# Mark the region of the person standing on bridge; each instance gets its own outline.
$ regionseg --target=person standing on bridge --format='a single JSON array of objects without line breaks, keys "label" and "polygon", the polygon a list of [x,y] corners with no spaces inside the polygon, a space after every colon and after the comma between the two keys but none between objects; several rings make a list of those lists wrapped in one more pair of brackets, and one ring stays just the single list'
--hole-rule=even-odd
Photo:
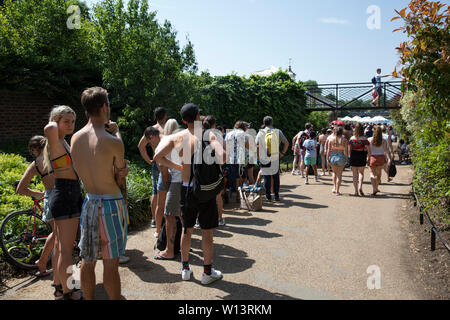
[{"label": "person standing on bridge", "polygon": [[387,75],[381,75],[381,68],[378,68],[377,71],[376,75],[372,79],[373,87],[376,91],[376,97],[373,98],[372,105],[374,105],[376,107],[380,107],[380,101],[382,94],[382,87],[381,78],[390,76],[389,74]]}]

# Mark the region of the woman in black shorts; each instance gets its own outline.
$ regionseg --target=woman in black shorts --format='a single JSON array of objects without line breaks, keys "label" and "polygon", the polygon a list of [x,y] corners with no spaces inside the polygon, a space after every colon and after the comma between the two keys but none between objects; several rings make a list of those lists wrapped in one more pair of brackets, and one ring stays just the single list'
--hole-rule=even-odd
[{"label": "woman in black shorts", "polygon": [[364,177],[364,172],[367,162],[368,149],[369,143],[367,139],[364,135],[364,130],[362,124],[358,123],[354,130],[354,135],[350,138],[348,146],[349,150],[350,158],[350,165],[352,169],[353,173],[353,183],[355,191],[354,196],[360,196],[358,195],[365,196],[362,189]]},{"label": "woman in black shorts", "polygon": [[76,116],[74,111],[69,106],[56,106],[51,112],[49,122],[45,127],[44,131],[47,141],[44,152],[44,168],[47,172],[53,170],[55,179],[55,184],[52,196],[49,203],[49,207],[55,222],[56,241],[54,245],[58,246],[60,252],[57,263],[57,269],[54,273],[58,276],[62,286],[63,298],[66,300],[74,299],[76,300],[82,297],[78,294],[74,294],[77,290],[68,287],[67,283],[67,279],[72,275],[67,272],[72,264],[72,258],[73,246],[78,229],[82,203],[83,202],[80,184],[78,177],[73,168],[69,145],[64,139],[66,135],[73,134]]}]

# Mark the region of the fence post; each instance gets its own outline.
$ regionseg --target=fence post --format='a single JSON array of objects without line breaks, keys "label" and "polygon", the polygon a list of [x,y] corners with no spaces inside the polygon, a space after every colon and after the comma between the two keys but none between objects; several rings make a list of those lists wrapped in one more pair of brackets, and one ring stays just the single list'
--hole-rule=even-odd
[{"label": "fence post", "polygon": [[431,230],[431,251],[435,251],[436,237],[436,235],[433,227]]},{"label": "fence post", "polygon": [[420,223],[422,226],[424,222],[423,213],[423,208],[424,207],[420,206]]}]

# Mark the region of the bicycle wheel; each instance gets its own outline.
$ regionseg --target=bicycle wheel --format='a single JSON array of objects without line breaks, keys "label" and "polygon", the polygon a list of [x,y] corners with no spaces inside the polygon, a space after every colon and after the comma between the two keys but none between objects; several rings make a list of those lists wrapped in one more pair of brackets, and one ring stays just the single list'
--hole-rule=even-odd
[{"label": "bicycle wheel", "polygon": [[5,218],[0,227],[0,244],[6,260],[17,267],[28,270],[38,269],[35,262],[39,259],[47,237],[52,231],[50,225],[44,221],[39,215],[35,215],[32,210],[14,212],[10,214]]}]

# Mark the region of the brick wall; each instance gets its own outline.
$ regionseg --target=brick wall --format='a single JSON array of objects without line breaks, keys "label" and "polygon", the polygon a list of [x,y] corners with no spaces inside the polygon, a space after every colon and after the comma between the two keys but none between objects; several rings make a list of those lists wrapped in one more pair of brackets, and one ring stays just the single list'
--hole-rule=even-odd
[{"label": "brick wall", "polygon": [[79,104],[70,103],[57,98],[50,98],[38,92],[28,91],[15,91],[0,89],[0,142],[11,141],[28,141],[34,135],[43,135],[43,128],[48,122],[49,114],[53,106],[65,104],[70,106],[77,113],[76,130],[84,126],[87,120],[84,114],[84,108]]}]

